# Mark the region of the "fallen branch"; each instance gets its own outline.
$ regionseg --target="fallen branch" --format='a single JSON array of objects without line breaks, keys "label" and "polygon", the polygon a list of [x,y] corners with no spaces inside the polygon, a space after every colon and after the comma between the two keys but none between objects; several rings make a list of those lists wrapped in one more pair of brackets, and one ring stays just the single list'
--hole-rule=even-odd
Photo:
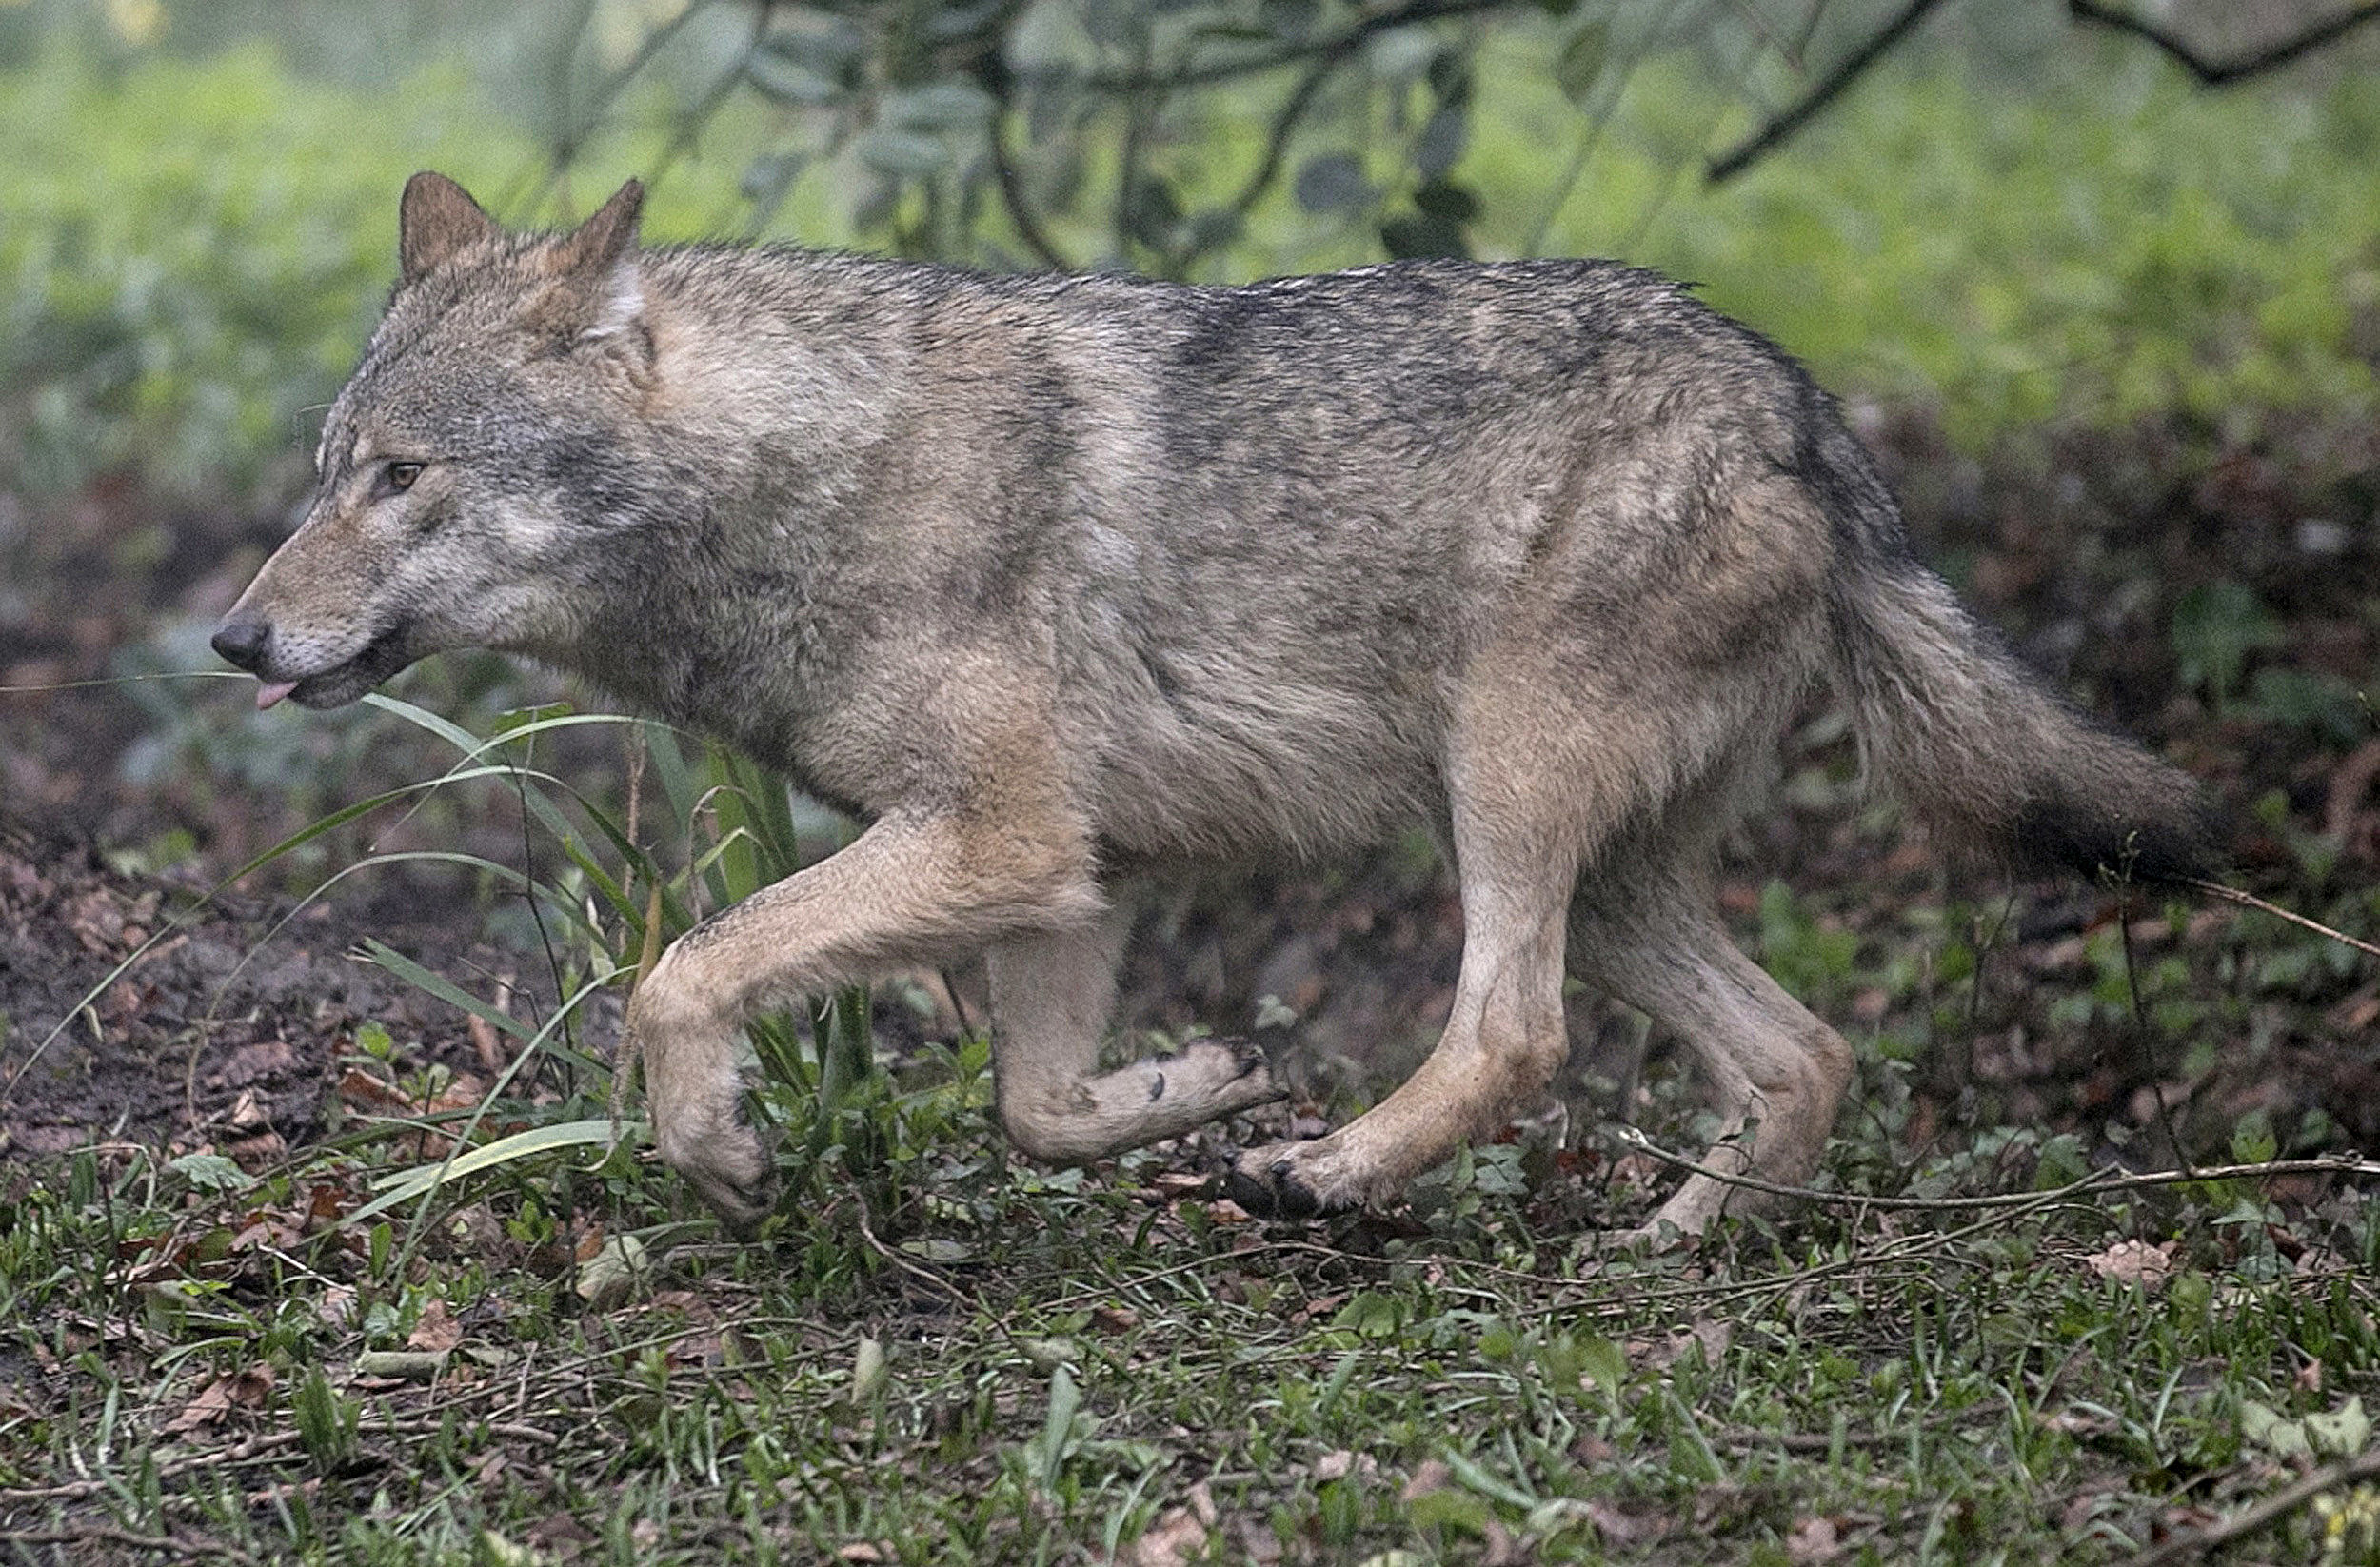
[{"label": "fallen branch", "polygon": [[2339,1487],[2380,1478],[2380,1452],[2370,1452],[2322,1467],[2251,1506],[2204,1529],[2176,1534],[2159,1545],[2139,1552],[2129,1559],[2126,1567],[2155,1567],[2193,1559],[2234,1540],[2262,1531],[2326,1493]]},{"label": "fallen branch", "polygon": [[2345,934],[2289,909],[2223,883],[2196,878],[2185,878],[2179,883],[2216,898],[2270,914],[2370,956],[2380,957],[2380,946]]},{"label": "fallen branch", "polygon": [[106,1544],[185,1557],[195,1555],[216,1556],[241,1561],[254,1560],[250,1554],[226,1542],[196,1535],[148,1535],[110,1524],[88,1523],[38,1529],[0,1531],[0,1542],[21,1546]]},{"label": "fallen branch", "polygon": [[2029,1193],[1998,1193],[1936,1199],[1870,1195],[1777,1184],[1702,1164],[1653,1143],[1636,1127],[1619,1127],[1615,1133],[1632,1147],[1662,1162],[1721,1183],[1811,1203],[1894,1210],[1948,1211],[2046,1205],[2075,1196],[2221,1180],[2255,1180],[2286,1175],[2319,1174],[2380,1177],[2380,1164],[2345,1155],[2131,1174],[2112,1167],[2097,1171],[2065,1186]]}]

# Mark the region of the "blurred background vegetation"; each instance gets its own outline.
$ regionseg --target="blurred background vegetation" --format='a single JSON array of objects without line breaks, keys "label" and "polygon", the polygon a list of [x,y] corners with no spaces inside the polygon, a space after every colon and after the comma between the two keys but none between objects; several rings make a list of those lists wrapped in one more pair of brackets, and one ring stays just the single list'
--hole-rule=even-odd
[{"label": "blurred background vegetation", "polygon": [[[2376,926],[2380,754],[2365,693],[2380,645],[2380,6],[2343,0],[570,0],[532,6],[479,0],[0,0],[0,803],[69,821],[126,872],[224,870],[331,807],[446,765],[440,742],[380,712],[252,714],[246,683],[208,679],[205,634],[302,505],[316,423],[374,322],[393,272],[397,190],[416,168],[449,171],[512,224],[572,223],[631,172],[649,181],[648,239],[737,238],[860,248],[992,268],[1111,267],[1213,283],[1419,254],[1615,256],[1671,271],[1810,362],[1894,475],[1925,551],[2079,696],[2207,777],[2242,817],[2241,874],[2351,929]],[[1398,861],[1356,880],[1360,918],[1326,914],[1306,883],[1266,883],[1254,920],[1171,912],[1131,991],[1143,1021],[1237,1026],[1259,996],[1286,997],[1324,1041],[1414,1032],[1442,1000],[1456,925],[1427,866]],[[1747,834],[1755,878],[1732,903],[1769,961],[1874,1011],[1929,1006],[1945,928],[1938,869],[1891,852],[1891,819],[1859,805],[1840,723],[1815,711],[1787,745],[1785,802]],[[2196,1019],[2277,986],[2297,1009],[2256,1027],[2257,1051],[2323,1040],[2325,1006],[2368,1029],[2380,999],[2310,946],[2242,954],[2211,942],[2172,981],[2198,1052],[2217,1042]],[[280,864],[311,881],[374,844],[521,858],[523,815],[502,793],[322,834]],[[407,674],[396,689],[480,733],[561,688],[492,659],[447,658]],[[2073,1061],[2036,1050],[2042,1074],[2087,1069],[2130,981],[2068,941],[2073,909],[2022,930],[2101,992],[2072,1018],[2008,1012],[2072,1038]],[[599,726],[554,736],[564,771],[617,778],[622,752]],[[468,890],[501,926],[508,894],[483,876]],[[2146,1066],[2092,1092],[2120,1102]],[[1904,921],[1912,887],[1938,903]]]}]

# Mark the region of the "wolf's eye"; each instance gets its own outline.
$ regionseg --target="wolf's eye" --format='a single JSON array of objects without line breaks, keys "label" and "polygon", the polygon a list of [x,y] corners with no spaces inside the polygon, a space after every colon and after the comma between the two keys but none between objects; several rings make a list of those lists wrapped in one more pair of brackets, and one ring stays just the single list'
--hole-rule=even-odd
[{"label": "wolf's eye", "polygon": [[425,465],[418,462],[392,462],[384,466],[379,486],[384,494],[400,493],[409,488],[422,472]]}]

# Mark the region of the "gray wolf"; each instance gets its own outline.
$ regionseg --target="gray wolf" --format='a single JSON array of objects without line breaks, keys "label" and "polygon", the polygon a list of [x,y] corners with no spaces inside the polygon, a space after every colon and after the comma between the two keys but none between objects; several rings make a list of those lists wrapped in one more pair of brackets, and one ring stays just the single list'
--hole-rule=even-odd
[{"label": "gray wolf", "polygon": [[[1853,1073],[1846,1042],[1733,946],[1712,908],[1718,842],[1795,702],[1822,676],[1847,692],[1870,764],[1953,849],[2146,878],[2188,877],[2207,863],[2209,834],[2192,781],[2078,717],[2017,664],[1909,551],[1893,499],[1829,399],[1783,351],[1656,276],[1606,262],[1410,263],[1218,288],[1102,276],[1006,276],[787,249],[639,245],[635,182],[566,236],[505,231],[450,180],[419,174],[402,197],[401,274],[385,318],[325,422],[312,509],[228,615],[214,645],[263,682],[258,700],[330,708],[442,648],[506,648],[571,670],[641,708],[728,741],[867,824],[848,848],[704,922],[671,946],[630,1001],[659,1154],[730,1221],[767,1210],[770,1162],[743,1116],[734,1038],[754,1012],[898,966],[988,960],[999,1118],[1015,1147],[1045,1160],[1090,1160],[1279,1098],[1258,1052],[1220,1041],[1100,1071],[1129,883],[1207,863],[1332,854],[1421,821],[1438,832],[1459,878],[1466,949],[1444,1037],[1407,1082],[1330,1136],[1239,1154],[1227,1188],[1253,1209],[1298,1214],[1379,1201],[1539,1094],[1565,1058],[1564,973],[1649,1014],[1693,1049],[1723,1122],[1712,1158],[1773,1184],[1811,1175]],[[1696,1175],[1655,1220],[1698,1232],[1740,1189]]]}]

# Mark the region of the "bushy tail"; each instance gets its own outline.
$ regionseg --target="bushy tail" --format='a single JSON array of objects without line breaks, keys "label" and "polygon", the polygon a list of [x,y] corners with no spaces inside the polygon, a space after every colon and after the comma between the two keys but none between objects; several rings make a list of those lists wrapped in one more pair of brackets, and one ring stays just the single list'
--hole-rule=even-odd
[{"label": "bushy tail", "polygon": [[1836,559],[1829,588],[1837,671],[1852,700],[1865,759],[1954,849],[2020,864],[2165,882],[2208,877],[2213,868],[2218,821],[2195,781],[2075,710],[2014,658],[1996,635],[1974,620],[1944,583],[1911,556],[1892,495],[1856,442],[1832,418],[1810,418],[1797,466],[1835,532]]},{"label": "bushy tail", "polygon": [[2102,869],[2140,881],[2176,881],[2208,876],[2211,868],[2215,821],[2195,781],[2074,710],[2017,662],[1996,636],[1973,621],[1947,585],[1906,554],[1895,553],[1848,561],[1834,584],[1837,656],[1869,765],[1891,782],[1926,823],[1957,848],[2037,866],[2066,867],[2092,877]]}]

